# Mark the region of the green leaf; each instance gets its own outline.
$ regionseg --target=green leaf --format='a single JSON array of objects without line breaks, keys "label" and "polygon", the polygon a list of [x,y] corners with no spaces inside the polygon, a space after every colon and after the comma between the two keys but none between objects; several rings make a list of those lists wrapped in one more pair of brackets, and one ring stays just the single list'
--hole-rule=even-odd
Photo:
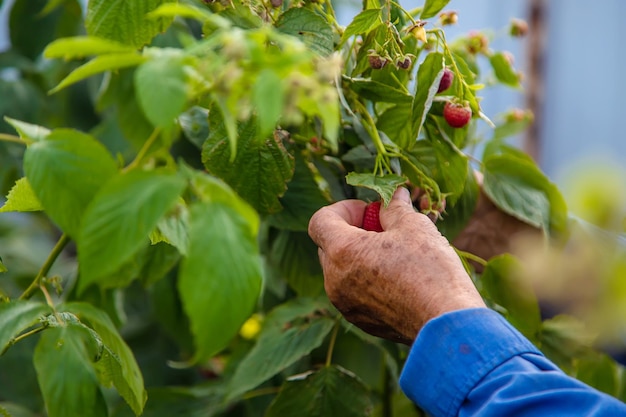
[{"label": "green leaf", "polygon": [[95,364],[99,380],[106,387],[114,386],[136,415],[140,415],[147,399],[142,375],[132,351],[124,341],[107,314],[88,303],[78,302],[64,304],[61,309],[74,314],[83,322],[87,322],[98,335],[104,345],[104,350],[101,358]]},{"label": "green leaf", "polygon": [[605,354],[598,353],[581,358],[578,362],[577,372],[575,378],[588,385],[612,396],[618,396],[620,387],[619,386],[618,374],[620,371],[617,364],[612,358]]},{"label": "green leaf", "polygon": [[115,53],[135,53],[134,48],[111,40],[90,36],[77,36],[72,37],[57,39],[48,45],[44,51],[44,56],[49,59],[56,58],[62,58],[67,60],[86,57],[93,55],[101,55]]},{"label": "green leaf", "polygon": [[298,231],[306,231],[308,228],[308,223],[312,215],[320,208],[328,204],[328,199],[324,197],[305,159],[300,153],[295,153],[295,170],[286,192],[279,200],[284,209],[277,213],[270,215],[267,219],[270,224],[277,228]]},{"label": "green leaf", "polygon": [[158,222],[157,227],[160,234],[164,239],[164,241],[176,247],[181,254],[186,255],[187,253],[188,241],[188,212],[187,207],[180,202],[171,213],[164,217]]},{"label": "green leaf", "polygon": [[446,198],[448,203],[455,204],[463,191],[468,173],[468,158],[453,147],[450,142],[445,140],[440,131],[437,127],[427,123],[425,127],[429,141],[433,149],[436,160],[436,164],[431,166],[431,175],[436,179],[443,193],[449,194]]},{"label": "green leaf", "polygon": [[[434,52],[427,55],[424,61],[419,67],[417,75],[417,84],[415,96],[413,101],[412,118],[413,138],[418,138],[420,132],[438,89],[440,80],[443,75],[445,66],[445,60],[443,54]],[[412,143],[399,145],[404,148],[410,147]]]},{"label": "green leaf", "polygon": [[555,231],[564,231],[567,227],[567,210],[563,199],[555,185],[551,183],[533,162],[526,157],[520,157],[514,154],[507,153],[499,155],[492,155],[484,160],[484,191],[497,206],[507,213],[531,225],[541,228],[546,232]]},{"label": "green leaf", "polygon": [[48,93],[51,94],[55,93],[71,85],[89,77],[106,71],[119,69],[138,65],[146,61],[147,58],[135,52],[130,53],[122,53],[110,54],[98,56],[73,71]]},{"label": "green leaf", "polygon": [[24,301],[14,301],[10,302],[0,303],[0,352],[3,352],[15,337],[19,336],[22,332],[40,322],[40,318],[45,315],[51,313],[51,308],[46,304],[36,302]]},{"label": "green leaf", "polygon": [[281,32],[295,36],[305,43],[310,49],[319,54],[324,56],[329,55],[334,52],[334,31],[328,21],[318,14],[308,9],[296,7],[289,9],[281,15],[276,24],[276,28]]},{"label": "green leaf", "polygon": [[406,178],[393,174],[389,174],[382,176],[369,173],[359,173],[351,172],[346,177],[347,183],[353,186],[365,187],[376,191],[381,197],[386,207],[388,205],[396,189],[407,182]]},{"label": "green leaf", "polygon": [[137,1],[115,0],[90,0],[88,4],[85,25],[89,35],[110,39],[139,48],[151,41],[154,36],[165,31],[172,21],[171,17],[155,19],[148,19],[146,15],[164,3],[170,2],[170,0],[147,0]]},{"label": "green leaf", "polygon": [[480,190],[475,178],[472,166],[468,164],[468,171],[466,177],[466,182],[461,195],[454,204],[447,204],[445,213],[442,221],[437,223],[437,226],[440,231],[449,241],[453,241],[457,236],[465,227],[472,216],[474,214]]},{"label": "green leaf", "polygon": [[306,415],[308,417],[326,417],[330,416],[359,417],[370,415],[373,408],[368,389],[355,375],[337,366],[327,366],[315,372],[307,372],[303,374],[293,376],[284,383],[278,395],[271,404],[266,413],[265,417],[298,417]]},{"label": "green leaf", "polygon": [[257,213],[250,205],[239,197],[226,183],[219,179],[198,171],[187,169],[185,173],[190,181],[191,187],[195,193],[202,201],[212,203],[221,203],[227,205],[238,213],[246,222],[249,226],[250,234],[255,235],[258,233],[260,221]]},{"label": "green leaf", "polygon": [[563,315],[558,315],[550,319],[544,320],[541,328],[539,344],[541,351],[567,373],[574,374],[579,358],[587,356],[593,351],[592,346],[595,338],[581,321],[571,316]]},{"label": "green leaf", "polygon": [[436,15],[448,4],[450,0],[426,0],[426,1],[420,16],[421,19],[427,19],[432,17]]},{"label": "green leaf", "polygon": [[66,129],[58,129],[49,134],[46,139],[32,144],[27,148],[24,158],[24,170],[32,189],[50,217],[61,229],[73,238],[77,239],[81,220],[87,206],[103,184],[117,172],[117,165],[104,146],[98,142],[91,136],[77,131]]},{"label": "green leaf", "polygon": [[211,22],[213,26],[223,29],[227,29],[230,27],[230,23],[219,15],[211,12],[207,9],[193,6],[176,3],[164,3],[148,14],[148,18],[171,18],[180,17],[197,20],[201,22]]},{"label": "green leaf", "polygon": [[181,57],[164,56],[149,61],[139,66],[135,73],[135,83],[138,101],[148,120],[156,127],[167,128],[173,125],[176,118],[182,113],[186,106],[188,95],[188,87],[186,81],[186,75]]},{"label": "green leaf", "polygon": [[506,317],[519,331],[532,341],[537,341],[542,324],[541,316],[537,299],[532,288],[531,283],[522,276],[520,263],[510,255],[506,254],[492,258],[487,264],[481,277],[482,288],[486,292],[489,299],[507,310]]},{"label": "green leaf", "polygon": [[261,214],[267,214],[280,211],[282,207],[278,198],[285,193],[287,188],[286,183],[291,179],[294,169],[294,159],[285,149],[279,137],[275,135],[267,139],[256,137],[256,124],[254,118],[238,124],[237,152],[234,161],[230,164],[231,154],[228,136],[223,121],[212,112],[210,119],[210,135],[203,147],[202,160],[209,173],[221,178]]},{"label": "green leaf", "polygon": [[375,102],[402,103],[410,103],[413,99],[411,95],[407,92],[390,85],[385,84],[380,82],[367,79],[355,78],[350,78],[344,77],[344,81],[348,81],[350,88],[364,98]]},{"label": "green leaf", "polygon": [[21,138],[28,141],[33,141],[35,142],[44,140],[50,133],[51,131],[44,127],[28,123],[10,118],[5,115],[4,120],[12,126],[18,133]]},{"label": "green leaf", "polygon": [[395,143],[399,145],[411,143],[415,139],[412,134],[411,124],[406,122],[411,118],[412,107],[410,101],[405,104],[400,104],[389,108],[382,113],[378,118],[376,124],[379,130],[383,131]]},{"label": "green leaf", "polygon": [[280,275],[299,296],[317,296],[323,292],[324,286],[323,272],[318,257],[310,255],[317,252],[317,247],[306,232],[295,232],[284,230],[280,230],[272,243],[271,250],[268,257],[268,261],[275,266]]},{"label": "green leaf", "polygon": [[[202,386],[199,390],[197,386],[185,387],[153,387],[148,389],[148,395],[150,399],[147,403],[144,412],[141,416],[148,417],[212,417],[220,415],[230,405],[224,404],[223,399],[224,396],[222,384],[210,387]],[[111,417],[135,417],[129,410],[117,408]]]},{"label": "green leaf", "polygon": [[3,264],[2,259],[0,256],[0,273],[4,273],[9,271],[8,270],[7,267]]},{"label": "green leaf", "polygon": [[262,283],[260,259],[255,234],[251,233],[250,223],[229,205],[220,201],[206,202],[193,204],[190,210],[189,253],[187,257],[182,261],[179,274],[178,288],[184,309],[190,320],[196,346],[195,361],[205,360],[221,351],[237,333],[241,326],[252,313],[259,297]]},{"label": "green leaf", "polygon": [[89,333],[81,327],[77,326],[52,327],[43,333],[35,350],[33,359],[39,384],[45,401],[48,417],[104,417],[108,415],[105,401],[99,386],[97,377],[92,362],[97,352]]},{"label": "green leaf", "polygon": [[259,129],[259,136],[264,137],[272,133],[284,108],[284,95],[285,89],[282,80],[275,71],[268,69],[264,69],[258,75],[252,90],[252,98],[255,105]]},{"label": "green leaf", "polygon": [[514,87],[520,87],[520,79],[518,74],[514,70],[508,58],[501,52],[497,52],[490,56],[490,62],[494,70],[497,79],[501,82],[507,85]]},{"label": "green leaf", "polygon": [[228,398],[233,399],[253,388],[280,372],[321,345],[324,340],[333,327],[335,320],[327,316],[327,304],[306,298],[298,298],[274,309],[266,318],[262,331],[256,344],[238,366],[230,382],[228,392]]},{"label": "green leaf", "polygon": [[85,213],[78,241],[78,255],[80,266],[79,291],[83,291],[89,285],[98,282],[130,259],[148,241],[148,237],[159,221],[176,203],[186,183],[180,176],[163,171],[132,171],[114,177],[97,194]]},{"label": "green leaf", "polygon": [[375,29],[382,24],[382,9],[379,8],[375,9],[370,9],[364,10],[354,17],[354,18],[346,28],[342,36],[340,44],[341,45],[347,41],[352,36],[362,34],[366,34]]},{"label": "green leaf", "polygon": [[23,177],[18,180],[9,192],[6,198],[6,203],[0,208],[0,212],[19,212],[40,211],[45,210],[35,195],[26,177]]},{"label": "green leaf", "polygon": [[171,245],[164,243],[159,243],[150,246],[140,275],[142,283],[145,287],[149,287],[163,278],[173,269],[180,259],[181,252]]}]

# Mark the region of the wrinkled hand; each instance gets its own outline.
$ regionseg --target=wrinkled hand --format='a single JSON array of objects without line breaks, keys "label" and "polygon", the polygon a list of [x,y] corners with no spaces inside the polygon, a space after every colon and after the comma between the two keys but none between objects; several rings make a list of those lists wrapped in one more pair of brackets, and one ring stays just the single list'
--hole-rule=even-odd
[{"label": "wrinkled hand", "polygon": [[309,225],[309,234],[319,247],[319,254],[325,277],[325,287],[328,297],[346,319],[370,334],[410,345],[427,321],[447,312],[471,307],[486,307],[451,246],[427,217],[414,211],[408,190],[401,188],[395,194],[389,206],[381,210],[380,218],[384,231],[380,233],[366,231],[360,228],[366,203],[358,200],[345,200],[320,209],[311,219]]}]

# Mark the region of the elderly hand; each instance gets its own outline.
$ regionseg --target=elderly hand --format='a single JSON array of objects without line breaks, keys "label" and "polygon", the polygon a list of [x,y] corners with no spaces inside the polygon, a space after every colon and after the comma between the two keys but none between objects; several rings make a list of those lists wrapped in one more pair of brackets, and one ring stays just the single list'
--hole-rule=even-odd
[{"label": "elderly hand", "polygon": [[425,215],[415,212],[407,189],[399,188],[388,207],[381,209],[380,218],[384,231],[379,233],[366,231],[361,228],[366,203],[358,200],[344,200],[321,209],[310,219],[309,234],[319,247],[319,254],[325,277],[325,288],[329,298],[347,320],[373,335],[408,344],[412,343],[420,330],[429,320],[447,312],[466,308],[485,307],[484,303],[464,269],[456,253],[430,220]]}]

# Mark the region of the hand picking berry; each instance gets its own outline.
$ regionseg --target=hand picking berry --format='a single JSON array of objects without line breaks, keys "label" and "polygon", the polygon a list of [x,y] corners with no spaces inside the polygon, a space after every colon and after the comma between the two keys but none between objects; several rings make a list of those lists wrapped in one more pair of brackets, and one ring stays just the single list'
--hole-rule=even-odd
[{"label": "hand picking berry", "polygon": [[380,224],[379,214],[381,206],[381,201],[376,201],[367,205],[365,209],[362,226],[363,229],[369,231],[382,232],[383,230],[381,223]]}]

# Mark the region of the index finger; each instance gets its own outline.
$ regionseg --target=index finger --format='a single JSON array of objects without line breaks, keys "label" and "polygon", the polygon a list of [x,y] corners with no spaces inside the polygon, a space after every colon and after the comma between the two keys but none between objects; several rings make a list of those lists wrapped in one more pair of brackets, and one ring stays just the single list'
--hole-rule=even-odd
[{"label": "index finger", "polygon": [[355,233],[355,227],[360,228],[362,224],[366,203],[360,200],[344,200],[322,208],[315,213],[310,220],[308,230],[309,234],[312,239],[320,248],[324,249],[327,245],[338,237],[346,233]]}]

